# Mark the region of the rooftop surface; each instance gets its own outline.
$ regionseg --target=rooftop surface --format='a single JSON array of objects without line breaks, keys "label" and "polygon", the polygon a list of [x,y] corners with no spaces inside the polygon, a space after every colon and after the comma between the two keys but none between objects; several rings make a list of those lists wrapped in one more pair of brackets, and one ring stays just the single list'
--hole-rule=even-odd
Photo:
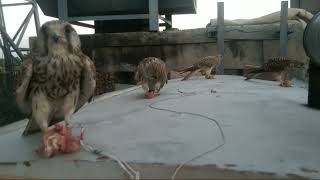
[{"label": "rooftop surface", "polygon": [[[319,141],[320,133],[320,110],[316,110],[306,107],[307,99],[307,90],[302,82],[296,82],[293,88],[282,88],[275,82],[259,80],[244,81],[242,76],[218,76],[213,80],[207,80],[202,77],[194,77],[187,81],[172,80],[161,90],[161,95],[153,99],[144,99],[142,89],[135,87],[106,94],[97,98],[74,115],[73,122],[75,126],[82,124],[85,128],[85,141],[98,149],[116,154],[116,156],[130,163],[159,163],[172,166],[172,174],[176,165],[185,162],[205,152],[210,152],[186,164],[190,166],[199,166],[216,167],[240,171],[253,172],[265,172],[282,176],[293,175],[314,178],[320,178],[320,145]],[[77,154],[57,156],[51,159],[41,159],[34,153],[34,149],[39,145],[41,138],[39,133],[28,137],[22,137],[21,134],[26,124],[25,120],[0,129],[0,176],[20,176],[36,178],[60,178],[64,177],[75,178],[83,177],[92,178],[116,178],[122,177],[124,172],[114,163],[98,162],[96,156],[83,150]],[[150,173],[147,168],[136,166],[142,175]],[[76,127],[75,132],[80,131]]]}]

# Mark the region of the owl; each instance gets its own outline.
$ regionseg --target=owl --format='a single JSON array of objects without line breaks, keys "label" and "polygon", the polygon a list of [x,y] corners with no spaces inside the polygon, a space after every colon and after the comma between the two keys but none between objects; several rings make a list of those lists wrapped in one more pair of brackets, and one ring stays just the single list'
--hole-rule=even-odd
[{"label": "owl", "polygon": [[202,58],[198,61],[193,64],[192,66],[178,71],[180,73],[188,73],[181,81],[188,80],[192,74],[199,72],[201,72],[201,74],[205,76],[206,79],[214,79],[214,75],[210,75],[213,69],[215,73],[216,72],[216,68],[220,63],[222,56],[220,55],[216,56],[207,56]]},{"label": "owl", "polygon": [[29,115],[29,120],[26,128],[22,135],[28,135],[40,129],[42,131],[44,144],[47,142],[48,134],[48,127],[56,120],[64,120],[65,127],[69,127],[72,116],[81,107],[93,96],[96,84],[95,75],[95,67],[90,58],[83,54],[81,50],[81,46],[79,37],[76,31],[69,23],[57,20],[47,22],[41,26],[39,34],[36,39],[34,49],[30,54],[26,56],[17,74],[16,91],[16,98],[17,104],[21,111]]},{"label": "owl", "polygon": [[280,86],[285,87],[291,87],[291,74],[294,70],[299,68],[303,68],[305,64],[302,62],[286,58],[279,57],[276,58],[271,58],[265,63],[260,67],[256,67],[246,66],[246,76],[245,74],[246,79],[244,80],[248,80],[253,78],[259,74],[264,73],[272,73],[279,74],[280,76]]},{"label": "owl", "polygon": [[164,86],[167,82],[169,73],[169,69],[166,65],[161,59],[154,57],[147,57],[142,60],[137,67],[135,75],[135,80],[139,85],[141,84],[147,98],[152,98],[160,94],[160,89],[164,87]]}]

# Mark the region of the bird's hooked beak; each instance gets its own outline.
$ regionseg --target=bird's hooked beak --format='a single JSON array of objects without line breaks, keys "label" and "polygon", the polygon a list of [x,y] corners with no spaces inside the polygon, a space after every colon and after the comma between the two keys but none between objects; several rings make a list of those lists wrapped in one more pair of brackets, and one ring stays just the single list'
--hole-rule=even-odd
[{"label": "bird's hooked beak", "polygon": [[146,98],[151,99],[159,95],[159,93],[154,90],[149,90],[149,91],[145,93],[145,97],[148,97]]},{"label": "bird's hooked beak", "polygon": [[57,41],[59,40],[61,36],[57,33],[54,33],[52,36],[52,37],[55,42],[59,42]]}]

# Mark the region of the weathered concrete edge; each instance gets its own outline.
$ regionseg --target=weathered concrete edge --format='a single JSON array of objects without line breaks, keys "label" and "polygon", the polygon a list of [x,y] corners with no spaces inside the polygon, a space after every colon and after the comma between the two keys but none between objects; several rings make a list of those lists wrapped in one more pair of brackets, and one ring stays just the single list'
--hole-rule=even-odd
[{"label": "weathered concrete edge", "polygon": [[[240,178],[261,179],[307,179],[307,177],[300,176],[295,174],[291,174],[279,175],[271,172],[257,171],[237,170],[233,168],[221,166],[213,165],[185,165],[179,172],[176,177],[177,179],[194,178],[209,179],[213,178],[224,179],[232,179],[236,177]],[[99,178],[103,177],[107,179],[129,179],[129,178],[120,167],[117,166],[116,162],[108,160],[106,161],[93,162],[91,161],[65,161],[63,165],[64,168],[77,168],[82,169],[85,168],[87,172],[93,171],[97,171],[98,175],[96,174],[91,176],[91,178]],[[169,179],[172,175],[176,165],[171,165],[160,163],[145,163],[129,162],[132,167],[136,170],[140,172],[141,179]],[[17,169],[20,165],[20,171],[31,171],[28,169],[34,169],[38,167],[46,168],[44,167],[47,166],[48,162],[44,160],[39,161],[21,162],[15,164],[7,165],[9,167],[15,166]],[[3,173],[4,175],[0,175],[0,179],[34,179],[53,178],[53,176],[42,177],[38,177],[35,175],[31,175],[31,173],[26,173],[27,176],[22,176],[21,173],[13,175],[10,173]],[[73,174],[65,174],[68,178],[77,179],[81,175]],[[52,165],[51,168],[57,168],[57,163],[53,163],[53,167]],[[57,177],[65,176],[62,174],[60,175],[55,175]],[[114,171],[110,175],[110,170]],[[43,169],[48,172],[48,169]],[[82,168],[78,167],[82,165]],[[7,167],[1,167],[4,169]],[[96,164],[93,166],[91,165]]]},{"label": "weathered concrete edge", "polygon": [[98,102],[100,102],[113,97],[116,96],[122,95],[122,94],[136,90],[142,88],[139,86],[136,86],[132,87],[125,89],[111,92],[100,95],[95,98],[94,99],[92,103],[87,104],[87,105],[94,104]]}]

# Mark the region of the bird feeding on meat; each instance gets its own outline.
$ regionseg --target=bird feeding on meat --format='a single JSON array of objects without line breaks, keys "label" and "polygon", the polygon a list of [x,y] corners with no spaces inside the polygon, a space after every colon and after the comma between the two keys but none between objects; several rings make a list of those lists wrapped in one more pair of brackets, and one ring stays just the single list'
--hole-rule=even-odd
[{"label": "bird feeding on meat", "polygon": [[137,84],[141,84],[147,98],[152,98],[160,94],[160,89],[163,88],[168,79],[168,69],[166,65],[161,59],[154,57],[147,57],[142,60],[137,67],[135,75],[135,79],[137,83]]},{"label": "bird feeding on meat", "polygon": [[[19,107],[23,112],[29,115],[29,121],[23,135],[28,135],[34,133],[40,129],[43,134],[43,154],[48,157],[53,155],[48,144],[49,132],[49,126],[56,120],[64,120],[66,130],[70,130],[70,122],[73,114],[87,102],[92,97],[96,85],[95,76],[95,67],[90,58],[83,54],[81,50],[81,46],[79,37],[76,31],[69,23],[57,20],[47,22],[41,26],[39,34],[36,39],[34,50],[24,60],[17,75],[16,92],[16,100]],[[71,142],[71,132],[69,136],[64,136],[66,143]]]}]

